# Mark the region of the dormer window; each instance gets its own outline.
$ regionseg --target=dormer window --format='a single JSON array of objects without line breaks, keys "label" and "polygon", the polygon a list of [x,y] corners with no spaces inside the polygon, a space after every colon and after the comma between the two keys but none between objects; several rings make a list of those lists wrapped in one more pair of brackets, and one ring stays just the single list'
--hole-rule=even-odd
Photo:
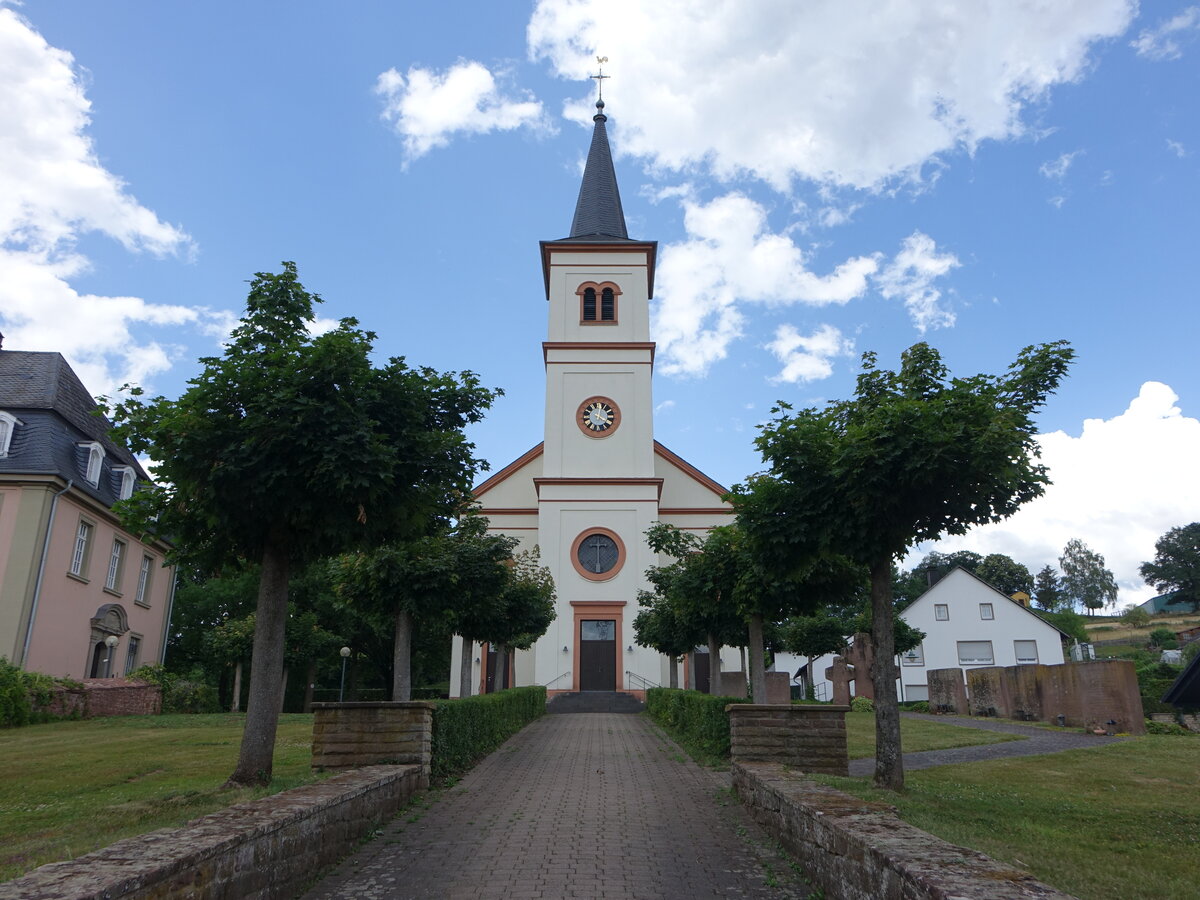
[{"label": "dormer window", "polygon": [[136,476],[132,467],[128,466],[117,466],[113,468],[114,473],[119,477],[118,493],[118,499],[123,500],[129,499],[132,495],[136,481]]},{"label": "dormer window", "polygon": [[88,482],[94,486],[98,486],[105,452],[99,442],[83,442],[79,446],[85,450],[87,454],[86,472],[85,477]]},{"label": "dormer window", "polygon": [[617,324],[617,298],[621,291],[612,283],[599,284],[587,282],[579,287],[577,294],[580,298],[580,324],[600,325],[605,324]]},{"label": "dormer window", "polygon": [[0,458],[6,457],[8,454],[13,434],[17,425],[23,424],[12,415],[4,411],[0,411]]}]

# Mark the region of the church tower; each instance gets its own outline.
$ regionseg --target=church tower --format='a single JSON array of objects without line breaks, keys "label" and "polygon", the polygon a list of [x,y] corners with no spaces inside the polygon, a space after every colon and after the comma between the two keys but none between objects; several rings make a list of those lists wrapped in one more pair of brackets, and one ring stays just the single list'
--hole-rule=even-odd
[{"label": "church tower", "polygon": [[[569,236],[540,243],[548,317],[548,335],[542,346],[546,375],[544,441],[476,487],[475,496],[492,530],[518,537],[524,550],[537,544],[542,564],[551,569],[557,589],[557,619],[531,651],[516,653],[512,685],[544,684],[553,693],[575,691],[628,691],[639,695],[646,687],[668,683],[667,660],[656,652],[635,646],[633,628],[638,590],[650,588],[643,572],[660,561],[645,543],[645,531],[659,520],[702,531],[729,519],[730,509],[719,499],[726,490],[654,440],[652,379],[655,345],[650,339],[649,304],[653,292],[657,242],[631,239],[628,235],[608,140],[603,100],[597,102],[592,139]],[[471,693],[497,689],[484,648],[468,648],[480,661]],[[458,677],[461,648],[457,644],[452,677]]]}]

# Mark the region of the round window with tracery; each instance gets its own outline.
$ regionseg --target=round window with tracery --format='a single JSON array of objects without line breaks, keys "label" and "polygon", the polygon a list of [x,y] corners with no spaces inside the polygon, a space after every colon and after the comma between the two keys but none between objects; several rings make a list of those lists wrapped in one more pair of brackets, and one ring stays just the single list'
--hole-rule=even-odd
[{"label": "round window with tracery", "polygon": [[572,561],[579,574],[590,580],[606,580],[616,575],[624,561],[624,547],[619,537],[609,529],[594,528],[586,531],[576,538],[572,550]]}]

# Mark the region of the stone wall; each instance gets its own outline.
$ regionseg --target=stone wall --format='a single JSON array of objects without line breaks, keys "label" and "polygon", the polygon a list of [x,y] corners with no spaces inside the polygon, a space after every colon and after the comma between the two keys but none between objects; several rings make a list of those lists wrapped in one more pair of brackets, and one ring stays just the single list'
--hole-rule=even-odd
[{"label": "stone wall", "polygon": [[1057,724],[1062,714],[1064,726],[1085,729],[1103,728],[1114,733],[1145,734],[1145,724],[1142,704],[1133,662],[1129,660],[1096,660],[1058,665],[1023,665],[1003,667],[986,667],[968,670],[964,685],[963,670],[955,668],[928,671],[930,706],[934,711],[952,711],[961,714],[990,715]]},{"label": "stone wall", "polygon": [[369,767],[216,812],[176,829],[164,829],[121,841],[76,859],[43,866],[24,876],[0,885],[0,900],[34,900],[38,898],[136,898],[140,900],[206,900],[210,898],[244,898],[262,900],[297,897],[320,871],[338,861],[358,840],[394,815],[413,793],[428,786],[428,778],[418,765]]},{"label": "stone wall", "polygon": [[735,763],[763,761],[784,764],[802,771],[839,775],[848,775],[848,760],[845,725],[845,715],[849,706],[792,704],[784,705],[753,704],[730,704],[725,707],[730,719],[731,758]]},{"label": "stone wall", "polygon": [[420,701],[396,702],[314,703],[314,714],[312,763],[313,769],[346,769],[378,764],[412,764],[420,766],[425,773],[429,774],[432,752],[432,719],[434,703]]},{"label": "stone wall", "polygon": [[122,678],[83,680],[78,688],[57,687],[52,689],[50,702],[39,710],[60,717],[103,717],[157,714],[161,712],[161,690],[158,685]]},{"label": "stone wall", "polygon": [[1041,883],[1027,873],[998,862],[978,852],[957,847],[901,821],[890,806],[863,801],[810,781],[776,763],[733,763],[733,787],[754,818],[798,859],[810,881],[823,890],[826,897],[848,900],[1002,900],[1071,900],[1070,896]]}]

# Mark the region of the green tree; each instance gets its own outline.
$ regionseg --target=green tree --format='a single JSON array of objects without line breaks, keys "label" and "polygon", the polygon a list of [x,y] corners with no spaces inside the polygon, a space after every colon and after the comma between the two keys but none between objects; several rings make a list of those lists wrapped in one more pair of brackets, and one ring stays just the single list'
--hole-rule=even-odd
[{"label": "green tree", "polygon": [[706,640],[706,634],[696,621],[685,618],[670,597],[642,590],[638,594],[639,609],[633,624],[636,643],[640,646],[650,648],[667,656],[669,663],[669,686],[676,689],[679,685],[677,660]]},{"label": "green tree", "polygon": [[1200,612],[1200,522],[1194,522],[1188,525],[1170,529],[1155,544],[1155,561],[1142,563],[1139,571],[1144,580],[1163,593],[1170,592],[1172,596],[1166,601],[1171,605],[1190,604],[1193,612]]},{"label": "green tree", "polygon": [[842,618],[824,613],[791,617],[784,622],[781,629],[783,650],[806,657],[808,676],[805,681],[805,694],[808,699],[813,699],[815,680],[815,674],[812,669],[815,659],[826,654],[837,653],[846,645],[847,637],[853,631],[848,631],[846,621]]},{"label": "green tree", "polygon": [[1058,573],[1052,566],[1047,565],[1036,574],[1033,598],[1043,610],[1052,612],[1059,611],[1070,604],[1069,599],[1064,595]]},{"label": "green tree", "polygon": [[994,553],[985,557],[974,571],[976,575],[1003,593],[1011,595],[1018,592],[1033,593],[1034,579],[1027,567],[1004,554]]},{"label": "green tree", "polygon": [[156,471],[163,487],[136,493],[124,511],[131,528],[146,528],[153,519],[199,567],[215,571],[230,562],[257,561],[261,565],[248,713],[239,759],[230,785],[264,784],[270,781],[282,675],[289,578],[294,564],[360,545],[374,545],[426,531],[429,519],[450,515],[468,492],[479,463],[462,427],[478,420],[497,394],[480,386],[475,376],[409,368],[399,357],[376,369],[369,360],[374,336],[346,318],[333,330],[315,337],[308,331],[319,298],[304,290],[290,261],[279,274],[258,273],[250,286],[246,312],[220,356],[201,359],[203,369],[179,399],[143,401],[138,390],[110,411],[118,438],[136,451],[160,461]]},{"label": "green tree", "polygon": [[1059,565],[1062,571],[1061,588],[1064,597],[1072,604],[1077,603],[1085,607],[1090,615],[1107,604],[1115,604],[1117,597],[1117,586],[1112,572],[1106,568],[1104,556],[1088,548],[1080,539],[1070,539],[1059,559]]},{"label": "green tree", "polygon": [[1005,375],[952,378],[935,349],[919,343],[904,353],[898,373],[877,368],[874,354],[866,354],[853,399],[797,412],[782,403],[756,442],[768,467],[766,474],[734,489],[733,500],[740,522],[770,566],[785,573],[817,551],[843,554],[871,570],[877,746],[875,781],[880,788],[902,788],[893,626],[892,565],[914,543],[966,532],[971,526],[1003,519],[1040,494],[1049,480],[1046,468],[1038,463],[1033,416],[1064,376],[1074,352],[1063,342],[1025,348]]}]

